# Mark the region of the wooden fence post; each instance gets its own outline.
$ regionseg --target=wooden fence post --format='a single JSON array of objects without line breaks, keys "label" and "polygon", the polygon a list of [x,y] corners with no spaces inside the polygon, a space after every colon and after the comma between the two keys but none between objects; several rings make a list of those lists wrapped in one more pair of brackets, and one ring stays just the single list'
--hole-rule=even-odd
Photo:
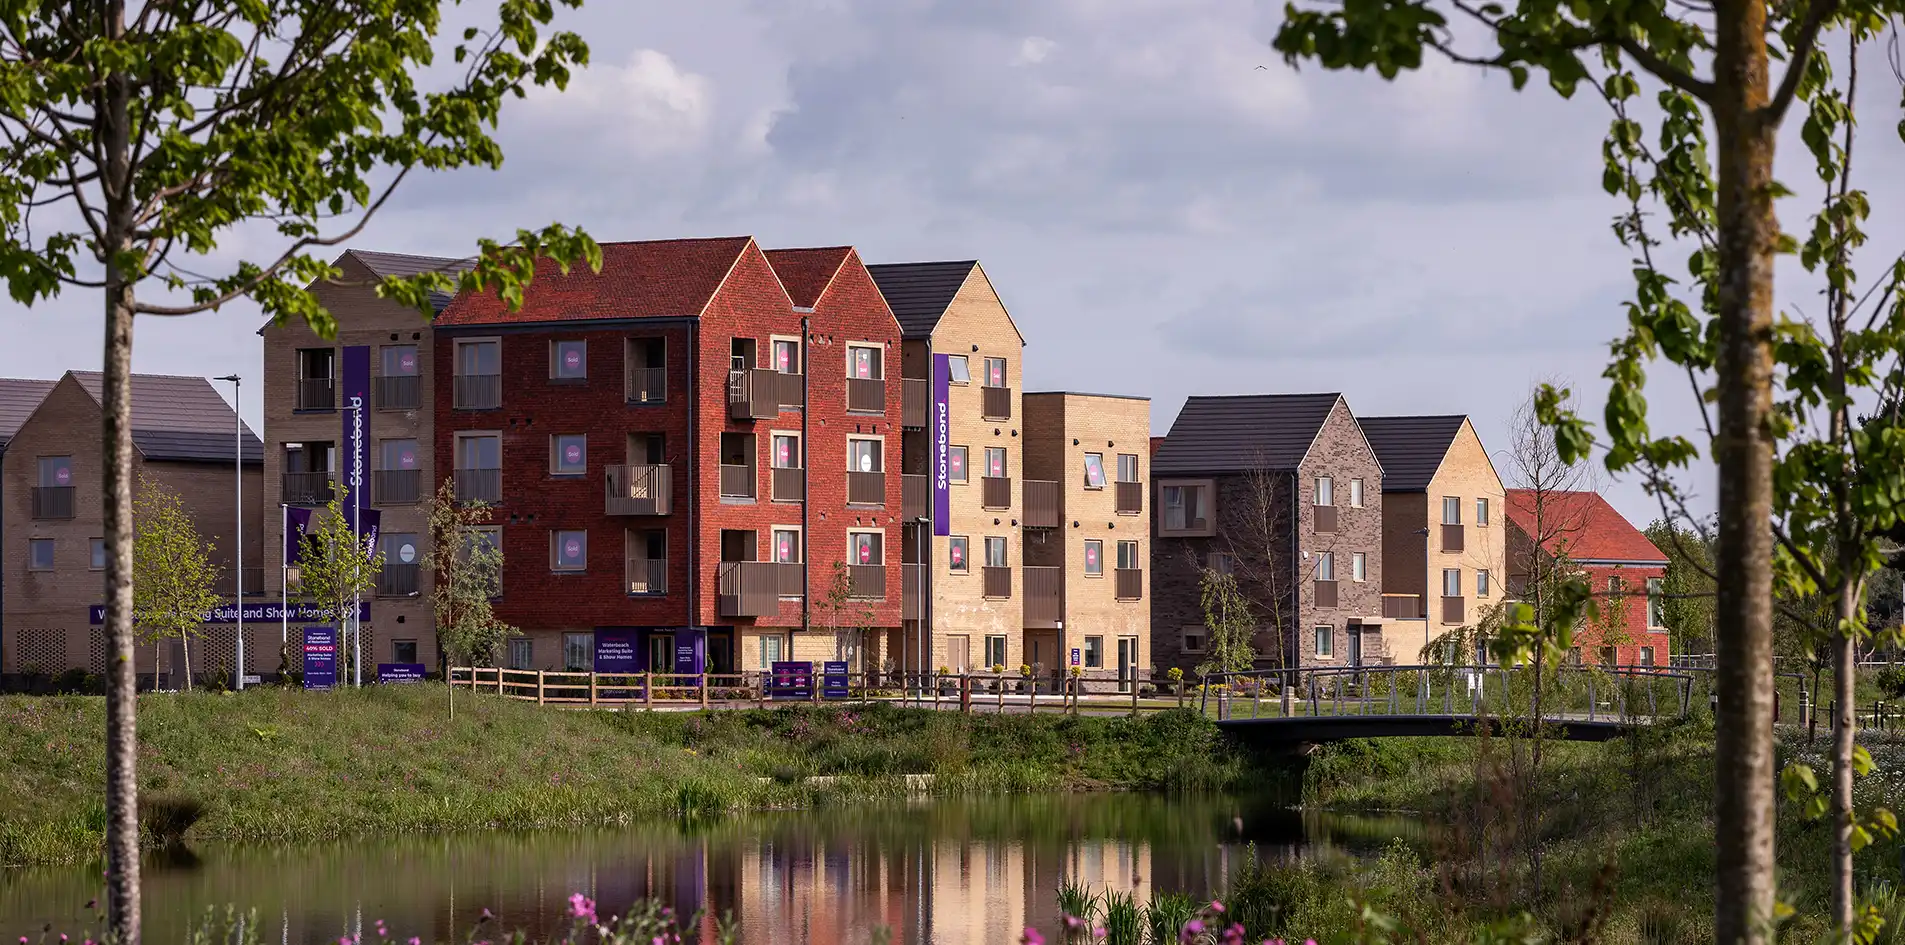
[{"label": "wooden fence post", "polygon": [[505,694],[504,685],[504,669],[500,666],[495,669],[496,675],[496,691],[499,696]]},{"label": "wooden fence post", "polygon": [[546,704],[545,691],[545,670],[537,670],[536,689],[536,698],[539,705]]},{"label": "wooden fence post", "polygon": [[598,676],[592,669],[589,675],[589,704],[593,706],[597,705],[598,699]]},{"label": "wooden fence post", "polygon": [[654,680],[655,674],[651,671],[643,673],[643,696],[645,706],[652,708],[654,701]]},{"label": "wooden fence post", "polygon": [[1139,685],[1134,673],[1131,682],[1131,714],[1134,719],[1139,715]]},{"label": "wooden fence post", "polygon": [[698,675],[699,703],[702,709],[706,709],[709,704],[709,693],[708,676],[705,672]]},{"label": "wooden fence post", "polygon": [[1000,714],[1004,714],[1005,698],[1005,688],[1003,684],[1003,676],[1000,674],[995,674],[994,678],[995,682],[995,688],[997,695],[997,707]]},{"label": "wooden fence post", "polygon": [[959,678],[960,696],[960,711],[965,714],[971,714],[971,698],[970,675],[962,672]]}]

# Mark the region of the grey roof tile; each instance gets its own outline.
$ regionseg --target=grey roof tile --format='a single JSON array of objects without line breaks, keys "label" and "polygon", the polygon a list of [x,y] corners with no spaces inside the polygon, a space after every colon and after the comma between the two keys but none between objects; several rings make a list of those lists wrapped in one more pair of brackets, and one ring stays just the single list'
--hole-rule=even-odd
[{"label": "grey roof tile", "polygon": [[[346,252],[380,277],[405,277],[433,271],[441,271],[451,275],[458,275],[472,267],[475,261],[470,258],[457,259],[453,258],[380,252],[353,249]],[[432,307],[440,314],[453,298],[449,293],[436,292],[431,295]]]},{"label": "grey roof tile", "polygon": [[52,389],[57,382],[52,380],[32,379],[0,378],[0,449],[5,446]]},{"label": "grey roof tile", "polygon": [[906,337],[929,336],[977,263],[976,260],[953,261],[879,264],[866,266],[899,322]]},{"label": "grey roof tile", "polygon": [[1152,467],[1154,476],[1270,470],[1294,470],[1299,466],[1341,395],[1337,393],[1225,396],[1196,396],[1188,398],[1163,441],[1154,452]]},{"label": "grey roof tile", "polygon": [[[134,444],[147,459],[198,462],[229,462],[233,454],[234,413],[209,380],[201,377],[137,374],[132,377],[132,423]],[[74,379],[98,402],[102,402],[103,373],[73,370]],[[248,426],[243,431],[245,463],[262,462],[262,444]]]},{"label": "grey roof tile", "polygon": [[1359,417],[1358,422],[1384,470],[1383,492],[1420,492],[1425,490],[1436,473],[1466,418],[1462,415],[1425,415],[1416,416]]}]

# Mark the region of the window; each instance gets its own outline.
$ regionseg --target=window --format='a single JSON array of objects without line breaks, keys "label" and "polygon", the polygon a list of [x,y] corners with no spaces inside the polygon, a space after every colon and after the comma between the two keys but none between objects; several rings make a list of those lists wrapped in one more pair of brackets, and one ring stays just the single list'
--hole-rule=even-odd
[{"label": "window", "polygon": [[1664,580],[1660,578],[1648,578],[1646,582],[1647,602],[1647,626],[1651,628],[1664,627]]},{"label": "window", "polygon": [[1135,454],[1118,454],[1116,473],[1118,482],[1136,483],[1140,481],[1139,457]]},{"label": "window", "polygon": [[630,338],[625,358],[625,374],[626,398],[629,403],[647,404],[665,402],[667,394],[667,361],[666,340],[662,338]]},{"label": "window", "polygon": [[419,663],[417,643],[416,639],[394,639],[392,643],[393,662],[401,664],[415,664]]},{"label": "window", "polygon": [[1490,524],[1490,505],[1488,497],[1476,498],[1475,515],[1475,523],[1479,526],[1486,526]]},{"label": "window", "polygon": [[1359,478],[1352,478],[1349,482],[1349,503],[1352,508],[1362,508],[1364,504],[1364,481]]},{"label": "window", "polygon": [[876,440],[858,439],[849,438],[848,443],[848,470],[855,472],[881,472],[881,442]]},{"label": "window", "polygon": [[950,382],[956,384],[970,384],[968,357],[964,355],[950,355],[948,359],[948,373]]},{"label": "window", "polygon": [[985,449],[985,476],[991,478],[1005,478],[1008,474],[1006,459],[1006,449],[1002,447],[990,447]]},{"label": "window", "polygon": [[1103,636],[1085,636],[1084,641],[1083,654],[1085,668],[1103,668]]},{"label": "window", "polygon": [[987,537],[985,541],[986,567],[1008,567],[1007,548],[1007,540],[1002,537]]},{"label": "window", "polygon": [[59,488],[73,486],[74,482],[72,456],[39,457],[38,466],[39,486],[43,488]]},{"label": "window", "polygon": [[381,375],[387,377],[407,377],[419,375],[418,351],[416,345],[387,345],[380,348]]},{"label": "window", "polygon": [[984,359],[985,374],[983,387],[1001,388],[1006,386],[1006,360],[1002,358],[993,358],[989,357]]},{"label": "window", "polygon": [[1475,583],[1477,598],[1488,598],[1492,595],[1491,572],[1485,569],[1481,569],[1476,572]]},{"label": "window", "polygon": [[93,538],[89,540],[90,550],[90,569],[95,570],[104,570],[107,563],[107,554],[105,540],[101,538]]},{"label": "window", "polygon": [[491,597],[501,596],[502,590],[501,526],[471,526],[466,535],[466,552],[489,551],[495,552],[493,559],[496,564],[496,571],[488,577],[495,584],[491,589]]},{"label": "window", "polygon": [[849,378],[866,380],[883,378],[882,365],[882,351],[878,348],[869,346],[849,345],[847,349],[848,364],[847,369]]},{"label": "window", "polygon": [[759,653],[759,668],[763,670],[771,670],[773,663],[782,661],[782,650],[783,638],[779,635],[765,635],[760,638]]},{"label": "window", "polygon": [[459,341],[456,345],[456,374],[460,376],[472,376],[495,375],[500,373],[500,343],[495,341]]},{"label": "window", "polygon": [[1085,540],[1084,544],[1084,573],[1088,576],[1103,576],[1102,540]]},{"label": "window", "polygon": [[988,669],[992,667],[1003,667],[1006,663],[1007,637],[1000,635],[990,635],[985,638],[985,665]]},{"label": "window", "polygon": [[300,380],[329,380],[333,378],[335,365],[335,348],[317,348],[315,349],[301,349],[297,351],[298,376]]},{"label": "window", "polygon": [[1175,534],[1192,535],[1212,535],[1211,508],[1211,482],[1200,483],[1165,483],[1160,485],[1160,533],[1167,536]]},{"label": "window", "polygon": [[1119,541],[1116,546],[1117,556],[1116,567],[1123,570],[1139,570],[1142,566],[1139,560],[1139,543],[1133,539],[1132,541]]},{"label": "window", "polygon": [[518,637],[508,640],[508,668],[516,670],[526,670],[532,668],[534,663],[534,652],[533,639],[526,637]]},{"label": "window", "polygon": [[556,435],[551,438],[552,447],[551,472],[557,475],[582,475],[586,473],[586,436],[579,435]]},{"label": "window", "polygon": [[1622,578],[1618,576],[1613,576],[1608,578],[1607,585],[1607,589],[1609,596],[1619,596],[1623,590]]},{"label": "window", "polygon": [[560,340],[551,342],[551,355],[550,378],[560,380],[582,380],[587,378],[586,342],[581,340]]},{"label": "window", "polygon": [[1334,506],[1333,481],[1330,477],[1317,477],[1315,483],[1314,505],[1319,506]]},{"label": "window", "polygon": [[884,563],[882,543],[883,534],[879,532],[852,532],[848,534],[849,563],[856,565],[880,565]]},{"label": "window", "polygon": [[563,635],[564,668],[569,672],[587,672],[592,670],[593,660],[593,633],[571,632]]},{"label": "window", "polygon": [[586,566],[587,542],[587,532],[582,530],[560,530],[552,532],[552,548],[551,552],[552,570],[559,571],[583,571]]},{"label": "window", "polygon": [[951,482],[969,482],[967,469],[968,447],[964,446],[950,446],[948,450],[948,477]]},{"label": "window", "polygon": [[1229,575],[1234,574],[1235,562],[1234,557],[1228,553],[1212,552],[1207,557],[1207,569],[1218,574]]},{"label": "window", "polygon": [[1334,566],[1334,557],[1333,552],[1322,552],[1317,554],[1316,580],[1323,581],[1335,581]]},{"label": "window", "polygon": [[335,374],[335,350],[331,348],[302,349],[297,352],[297,381],[295,410],[328,411],[336,409]]},{"label": "window", "polygon": [[500,437],[492,434],[458,435],[456,443],[457,459],[457,469],[499,469],[501,465],[500,458]]},{"label": "window", "polygon": [[773,370],[783,374],[800,374],[802,369],[798,340],[774,339],[772,343]]},{"label": "window", "polygon": [[1459,568],[1443,569],[1442,575],[1443,579],[1443,597],[1462,597],[1461,583],[1461,572]]},{"label": "window", "polygon": [[1652,667],[1655,663],[1655,651],[1653,647],[1649,646],[1639,647],[1639,664],[1644,667]]},{"label": "window", "polygon": [[1103,489],[1106,484],[1105,471],[1102,453],[1089,452],[1084,455],[1085,484],[1088,489]]},{"label": "window", "polygon": [[44,571],[51,571],[54,567],[54,539],[30,539],[29,570]]},{"label": "window", "polygon": [[1461,507],[1461,501],[1459,497],[1444,497],[1442,503],[1442,525],[1461,525],[1460,511]]},{"label": "window", "polygon": [[1207,635],[1204,627],[1195,627],[1193,628],[1184,628],[1181,632],[1183,653],[1191,654],[1204,653],[1206,645]]},{"label": "window", "polygon": [[1333,658],[1333,625],[1316,625],[1314,629],[1314,655],[1319,658]]},{"label": "window", "polygon": [[771,463],[774,468],[791,469],[801,468],[802,462],[799,436],[790,434],[774,434],[771,438],[772,446]]},{"label": "window", "polygon": [[419,468],[421,454],[416,439],[387,439],[380,442],[381,469],[391,471],[413,470]]},{"label": "window", "polygon": [[803,550],[800,531],[796,529],[776,527],[772,531],[772,541],[771,552],[773,556],[772,561],[779,563],[797,563],[801,561]]},{"label": "window", "polygon": [[969,573],[969,560],[968,556],[969,540],[968,536],[950,536],[948,544],[948,562],[950,571],[960,573]]},{"label": "window", "polygon": [[1351,557],[1352,569],[1352,581],[1360,583],[1367,581],[1367,555],[1363,552],[1354,552]]}]

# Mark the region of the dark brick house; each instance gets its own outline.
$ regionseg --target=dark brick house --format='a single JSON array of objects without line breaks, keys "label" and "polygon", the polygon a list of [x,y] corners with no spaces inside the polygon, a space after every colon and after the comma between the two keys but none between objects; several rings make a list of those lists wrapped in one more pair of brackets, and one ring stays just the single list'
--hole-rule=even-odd
[{"label": "dark brick house", "polygon": [[1152,650],[1157,665],[1192,669],[1205,659],[1208,640],[1200,599],[1201,582],[1207,568],[1231,572],[1253,607],[1258,665],[1347,665],[1383,661],[1381,626],[1382,468],[1342,394],[1320,394],[1190,397],[1153,455]]}]

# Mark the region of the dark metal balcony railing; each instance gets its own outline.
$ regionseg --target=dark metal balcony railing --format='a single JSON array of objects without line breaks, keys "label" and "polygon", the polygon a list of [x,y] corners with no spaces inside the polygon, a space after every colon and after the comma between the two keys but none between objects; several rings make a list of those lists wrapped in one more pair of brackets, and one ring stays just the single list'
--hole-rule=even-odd
[{"label": "dark metal balcony railing", "polygon": [[847,476],[847,500],[849,504],[864,505],[882,505],[885,500],[885,474],[881,472],[868,472],[848,471]]},{"label": "dark metal balcony railing", "polygon": [[1316,580],[1315,585],[1315,606],[1319,608],[1334,608],[1339,606],[1338,582],[1331,580]]},{"label": "dark metal balcony railing", "polygon": [[396,470],[374,470],[372,474],[373,486],[372,498],[376,504],[403,504],[419,502],[421,498],[421,469],[400,469]]},{"label": "dark metal balcony railing", "polygon": [[289,472],[282,475],[282,501],[291,505],[320,505],[330,501],[333,494],[332,474],[327,472]]},{"label": "dark metal balcony railing", "polygon": [[1115,595],[1118,600],[1138,600],[1142,598],[1143,584],[1143,569],[1125,568],[1119,568],[1114,570],[1115,580]]},{"label": "dark metal balcony railing", "polygon": [[781,573],[785,566],[769,562],[722,562],[717,573],[717,603],[719,615],[726,617],[756,617],[779,614],[781,591]]},{"label": "dark metal balcony railing", "polygon": [[1383,617],[1390,619],[1420,619],[1425,616],[1421,595],[1407,594],[1382,594]]},{"label": "dark metal balcony railing", "polygon": [[779,409],[803,409],[805,400],[805,376],[797,373],[776,373],[777,394],[776,398]]},{"label": "dark metal balcony railing", "polygon": [[494,503],[500,502],[502,497],[501,482],[501,470],[496,468],[471,468],[469,469],[456,469],[454,473],[456,497],[460,501]]},{"label": "dark metal balcony railing", "polygon": [[887,597],[887,568],[882,565],[848,565],[849,583],[849,596],[853,598],[878,600]]},{"label": "dark metal balcony railing", "polygon": [[667,591],[667,560],[636,557],[626,559],[626,571],[627,593],[631,595],[664,595]]},{"label": "dark metal balcony railing", "polygon": [[672,482],[671,467],[667,465],[645,464],[641,465],[618,465],[605,467],[605,514],[642,516],[671,514]]},{"label": "dark metal balcony railing", "polygon": [[1319,506],[1313,506],[1313,530],[1317,533],[1333,533],[1337,531],[1338,525],[1338,510],[1333,506]]},{"label": "dark metal balcony railing", "polygon": [[1012,481],[1009,477],[982,477],[982,506],[987,509],[1006,509],[1011,507]]},{"label": "dark metal balcony railing", "polygon": [[416,595],[420,592],[420,567],[418,563],[387,562],[377,576],[376,590],[377,596],[392,597],[400,597]]},{"label": "dark metal balcony railing", "polygon": [[990,420],[1005,420],[1011,418],[1012,389],[1005,387],[983,387],[982,392],[982,418]]},{"label": "dark metal balcony railing", "polygon": [[791,502],[805,501],[805,472],[803,468],[773,467],[770,471],[771,498],[776,501]]},{"label": "dark metal balcony railing", "polygon": [[729,371],[728,386],[729,417],[738,420],[772,419],[778,415],[780,408],[780,375],[776,372],[760,368]]},{"label": "dark metal balcony railing", "polygon": [[726,498],[754,498],[756,494],[756,480],[755,467],[751,465],[732,465],[724,464],[719,467],[719,482],[720,496]]},{"label": "dark metal balcony railing", "polygon": [[1064,597],[1064,569],[1060,567],[1026,566],[1021,569],[1023,574],[1023,625],[1029,629],[1056,629],[1062,625]]},{"label": "dark metal balcony railing", "polygon": [[374,395],[377,408],[385,410],[405,410],[416,409],[421,406],[421,378],[416,375],[399,375],[397,376],[381,376],[374,379]]},{"label": "dark metal balcony railing", "polygon": [[666,402],[667,371],[665,367],[652,368],[632,368],[628,370],[626,396],[627,402],[633,404],[654,404]]},{"label": "dark metal balcony railing", "polygon": [[982,569],[983,596],[990,598],[1010,598],[1012,593],[1012,570],[1008,567],[999,567],[987,566]]},{"label": "dark metal balcony railing", "polygon": [[803,563],[796,561],[794,562],[778,562],[773,564],[777,577],[779,595],[783,598],[799,598],[804,596],[805,590],[803,582]]},{"label": "dark metal balcony railing", "polygon": [[1465,622],[1465,599],[1458,596],[1454,597],[1444,596],[1442,600],[1442,607],[1441,622],[1447,624],[1461,624]]},{"label": "dark metal balcony railing", "polygon": [[75,518],[75,486],[39,486],[32,488],[31,494],[32,518],[38,520],[59,520]]},{"label": "dark metal balcony railing", "polygon": [[[1060,483],[1053,481],[1027,479],[1023,483],[1023,526],[1030,528],[1060,528]],[[1009,502],[1009,486],[1006,494]],[[992,506],[989,500],[986,505]]]},{"label": "dark metal balcony railing", "polygon": [[1443,524],[1441,528],[1441,538],[1442,550],[1446,552],[1461,552],[1465,550],[1465,533],[1464,526],[1460,524]]},{"label": "dark metal balcony railing", "polygon": [[[265,569],[261,567],[249,566],[243,569],[243,592],[246,597],[261,595],[266,592]],[[234,595],[237,589],[236,574],[227,566],[221,570],[214,584],[214,592],[223,595]]]},{"label": "dark metal balcony railing", "polygon": [[501,406],[501,376],[497,374],[469,374],[454,376],[454,407],[458,409],[493,409]]},{"label": "dark metal balcony railing", "polygon": [[1116,499],[1116,513],[1121,514],[1141,514],[1143,510],[1143,501],[1144,485],[1140,482],[1117,481],[1115,485]]},{"label": "dark metal balcony railing", "polygon": [[917,563],[906,563],[901,566],[903,585],[901,589],[903,605],[902,610],[902,619],[915,620],[922,619],[924,593],[930,591],[930,586],[922,586],[922,580],[928,575],[925,566]]},{"label": "dark metal balcony railing", "polygon": [[915,521],[927,518],[930,499],[930,482],[928,476],[908,474],[902,476],[902,518],[906,521]]},{"label": "dark metal balcony railing", "polygon": [[910,378],[902,378],[902,426],[922,430],[928,425],[930,412],[929,383],[926,379]]},{"label": "dark metal balcony railing", "polygon": [[882,413],[885,409],[885,381],[881,379],[863,379],[849,377],[847,381],[847,410],[855,412]]},{"label": "dark metal balcony railing", "polygon": [[297,381],[296,410],[320,411],[336,409],[335,384],[333,378],[302,378]]}]

